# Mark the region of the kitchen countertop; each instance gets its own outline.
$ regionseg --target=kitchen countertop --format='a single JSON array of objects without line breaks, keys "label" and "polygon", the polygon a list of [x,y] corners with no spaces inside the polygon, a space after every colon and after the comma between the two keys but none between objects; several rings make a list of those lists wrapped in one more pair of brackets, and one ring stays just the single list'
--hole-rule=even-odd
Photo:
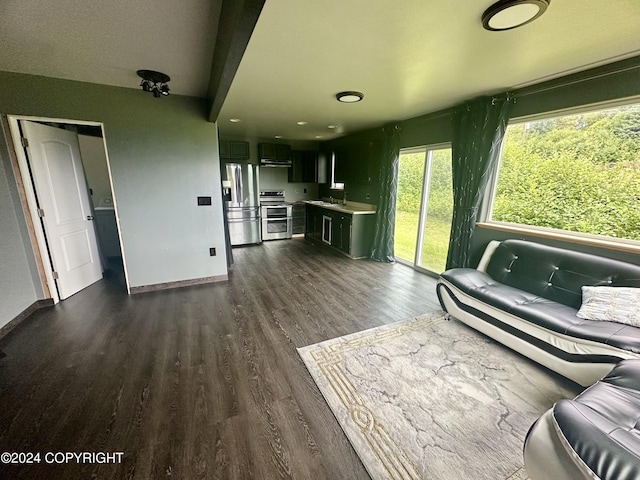
[{"label": "kitchen countertop", "polygon": [[341,202],[337,203],[333,203],[323,200],[306,200],[303,202],[313,205],[328,209],[350,214],[376,214],[376,206],[371,204],[347,201],[346,205]]}]

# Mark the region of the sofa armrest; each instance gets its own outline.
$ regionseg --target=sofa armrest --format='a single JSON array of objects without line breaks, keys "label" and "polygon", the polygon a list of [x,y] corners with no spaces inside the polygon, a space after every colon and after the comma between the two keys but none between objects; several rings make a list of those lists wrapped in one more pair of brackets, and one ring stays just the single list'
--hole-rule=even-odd
[{"label": "sofa armrest", "polygon": [[486,272],[486,268],[493,254],[501,242],[497,240],[491,240],[487,245],[484,252],[482,257],[476,269],[482,272]]}]

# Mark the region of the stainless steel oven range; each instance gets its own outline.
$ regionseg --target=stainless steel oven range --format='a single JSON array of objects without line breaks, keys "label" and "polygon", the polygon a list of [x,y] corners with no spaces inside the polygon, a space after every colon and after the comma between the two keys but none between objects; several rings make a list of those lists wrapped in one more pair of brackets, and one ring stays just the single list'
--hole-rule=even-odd
[{"label": "stainless steel oven range", "polygon": [[292,239],[292,205],[285,201],[284,191],[260,191],[260,203],[262,223],[262,240]]}]

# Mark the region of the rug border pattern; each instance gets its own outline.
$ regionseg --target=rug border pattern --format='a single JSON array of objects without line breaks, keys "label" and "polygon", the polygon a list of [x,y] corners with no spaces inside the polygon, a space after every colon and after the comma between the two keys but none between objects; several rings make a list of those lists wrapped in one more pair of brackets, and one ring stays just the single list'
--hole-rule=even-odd
[{"label": "rug border pattern", "polygon": [[[391,438],[386,427],[367,405],[343,369],[344,353],[360,350],[403,335],[409,332],[422,330],[425,326],[449,321],[449,315],[442,311],[438,311],[397,322],[376,327],[355,334],[356,338],[336,342],[332,339],[297,349],[300,354],[307,351],[310,358],[321,373],[356,427],[390,478],[394,480],[424,480],[422,475],[400,446]],[[504,480],[527,480],[528,476],[523,466]],[[351,433],[345,430],[348,438]]]},{"label": "rug border pattern", "polygon": [[351,418],[391,479],[398,480],[422,480],[422,476],[403,450],[390,436],[384,425],[367,406],[355,387],[349,379],[343,369],[344,353],[365,348],[390,339],[398,337],[408,332],[420,330],[435,321],[442,322],[447,320],[440,314],[438,319],[435,315],[419,319],[414,317],[410,322],[401,321],[402,325],[394,326],[390,323],[388,330],[385,326],[375,328],[369,333],[348,341],[340,342],[326,346],[322,346],[310,351],[310,355]]}]

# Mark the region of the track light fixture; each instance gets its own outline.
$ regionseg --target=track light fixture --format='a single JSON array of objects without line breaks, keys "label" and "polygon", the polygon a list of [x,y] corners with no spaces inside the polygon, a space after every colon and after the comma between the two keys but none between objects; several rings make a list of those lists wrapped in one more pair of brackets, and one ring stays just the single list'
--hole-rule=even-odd
[{"label": "track light fixture", "polygon": [[170,80],[169,76],[160,72],[149,70],[138,70],[137,73],[142,79],[140,85],[145,92],[153,92],[154,97],[167,96],[169,95],[169,88],[167,84]]}]

